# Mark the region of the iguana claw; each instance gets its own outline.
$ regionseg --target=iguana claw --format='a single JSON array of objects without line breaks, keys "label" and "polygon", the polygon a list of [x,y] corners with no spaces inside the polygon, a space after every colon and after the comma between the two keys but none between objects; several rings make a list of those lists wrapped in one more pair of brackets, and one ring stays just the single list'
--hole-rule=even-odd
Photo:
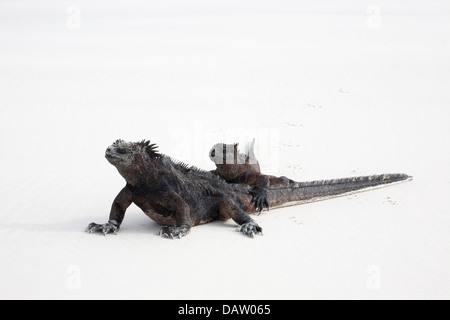
[{"label": "iguana claw", "polygon": [[164,227],[160,230],[159,235],[165,237],[165,238],[174,239],[174,237],[176,237],[180,239],[184,236],[188,234],[190,231],[190,226],[184,226],[184,225],[180,227],[167,227],[169,226]]},{"label": "iguana claw", "polygon": [[255,187],[250,191],[250,193],[253,197],[252,201],[250,205],[254,205],[255,207],[255,212],[259,213],[256,215],[260,215],[265,205],[268,210],[270,209],[269,204],[267,200],[267,191],[261,188]]},{"label": "iguana claw", "polygon": [[105,236],[109,233],[113,232],[116,236],[119,229],[119,226],[117,222],[113,220],[111,220],[107,223],[103,224],[99,224],[93,223],[89,224],[85,231],[90,234],[96,232],[100,232]]},{"label": "iguana claw", "polygon": [[262,229],[255,221],[251,221],[239,226],[238,227],[238,231],[242,232],[247,235],[251,238],[254,238],[255,234],[263,235],[262,233]]}]

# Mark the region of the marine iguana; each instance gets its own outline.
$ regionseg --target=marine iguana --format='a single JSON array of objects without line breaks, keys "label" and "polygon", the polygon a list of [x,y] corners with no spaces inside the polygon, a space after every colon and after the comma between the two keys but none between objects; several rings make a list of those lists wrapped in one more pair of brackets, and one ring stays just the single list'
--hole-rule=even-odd
[{"label": "marine iguana", "polygon": [[[192,226],[203,224],[218,219],[226,220],[231,218],[239,225],[238,230],[251,237],[257,234],[262,234],[262,228],[247,214],[254,211],[255,207],[250,185],[230,184],[221,178],[211,173],[174,160],[167,156],[158,152],[156,145],[146,141],[133,143],[118,140],[106,149],[105,157],[119,172],[126,181],[126,185],[119,193],[113,202],[108,222],[104,224],[90,223],[86,229],[87,233],[101,232],[105,235],[109,233],[117,233],[124,218],[127,208],[133,203],[143,210],[150,218],[164,226],[160,231],[160,235],[169,238],[186,236],[190,231]],[[304,203],[356,192],[367,189],[404,181],[412,178],[403,174],[381,175],[353,178],[299,183],[298,187],[269,187],[267,194],[267,200],[271,207],[280,207],[294,203]]]},{"label": "marine iguana", "polygon": [[265,175],[261,173],[260,166],[254,152],[255,138],[251,143],[246,146],[244,153],[240,152],[238,143],[230,144],[219,143],[213,146],[209,154],[210,159],[215,163],[217,169],[212,172],[225,180],[229,183],[236,183],[248,185],[252,187],[250,192],[253,196],[253,201],[255,204],[255,210],[261,212],[265,205],[269,210],[270,206],[267,199],[267,192],[270,187],[277,187],[282,186],[295,188],[298,183],[284,176],[280,177],[276,177],[271,175]]}]

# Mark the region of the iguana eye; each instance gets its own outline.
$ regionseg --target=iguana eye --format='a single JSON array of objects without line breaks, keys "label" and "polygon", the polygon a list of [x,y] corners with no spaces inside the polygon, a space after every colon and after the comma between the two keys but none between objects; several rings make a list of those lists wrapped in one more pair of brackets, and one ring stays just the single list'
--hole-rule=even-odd
[{"label": "iguana eye", "polygon": [[117,153],[122,154],[126,154],[126,150],[121,148],[118,148],[117,151]]},{"label": "iguana eye", "polygon": [[214,158],[216,154],[215,149],[211,151],[211,157]]}]

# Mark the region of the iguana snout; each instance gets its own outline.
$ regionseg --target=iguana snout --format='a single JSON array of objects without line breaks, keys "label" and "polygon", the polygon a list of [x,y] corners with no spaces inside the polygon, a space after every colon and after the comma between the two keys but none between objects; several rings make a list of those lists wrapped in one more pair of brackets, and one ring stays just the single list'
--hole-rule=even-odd
[{"label": "iguana snout", "polygon": [[119,147],[113,144],[106,149],[105,154],[106,159],[112,164],[116,166],[116,165],[121,164],[130,163],[131,159],[131,158],[126,149],[124,148]]}]

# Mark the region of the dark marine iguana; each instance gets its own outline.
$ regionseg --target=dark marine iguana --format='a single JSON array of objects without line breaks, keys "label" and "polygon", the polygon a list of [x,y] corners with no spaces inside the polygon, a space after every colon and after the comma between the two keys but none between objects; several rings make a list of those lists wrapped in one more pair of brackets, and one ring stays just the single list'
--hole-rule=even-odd
[{"label": "dark marine iguana", "polygon": [[[108,222],[104,224],[91,223],[86,229],[87,233],[101,232],[105,235],[109,233],[117,233],[124,218],[127,208],[133,203],[143,210],[150,218],[164,226],[160,231],[160,235],[169,238],[182,237],[188,234],[192,227],[219,219],[226,220],[231,218],[239,225],[238,230],[251,237],[257,234],[262,234],[262,228],[247,214],[254,211],[255,207],[250,186],[239,184],[230,184],[216,175],[174,160],[169,157],[158,152],[156,145],[146,141],[134,143],[118,140],[106,149],[105,155],[108,161],[115,166],[126,181],[126,186],[122,189],[113,202]],[[267,200],[271,207],[280,207],[287,204],[309,202],[351,193],[390,184],[408,180],[412,177],[402,174],[384,175],[332,180],[307,182],[300,183],[296,188],[282,186],[269,188],[267,192]]]},{"label": "dark marine iguana", "polygon": [[270,187],[278,187],[282,186],[295,188],[298,183],[284,176],[278,177],[262,174],[258,160],[256,158],[254,151],[255,139],[246,148],[244,153],[240,152],[238,143],[230,144],[219,143],[213,146],[209,154],[210,159],[215,163],[217,169],[212,172],[230,183],[246,184],[252,187],[250,192],[253,196],[253,203],[255,203],[255,210],[262,211],[264,206],[270,208],[267,198],[267,192]]}]

